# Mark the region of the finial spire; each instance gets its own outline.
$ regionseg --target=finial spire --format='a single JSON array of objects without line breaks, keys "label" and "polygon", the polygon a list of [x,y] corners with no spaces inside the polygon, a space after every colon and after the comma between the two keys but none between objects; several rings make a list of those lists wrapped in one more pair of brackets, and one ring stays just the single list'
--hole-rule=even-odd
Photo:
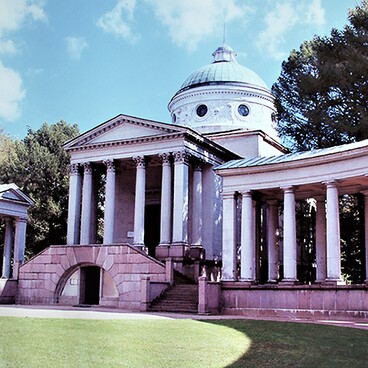
[{"label": "finial spire", "polygon": [[226,43],[226,22],[225,13],[223,16],[223,45],[227,44]]}]

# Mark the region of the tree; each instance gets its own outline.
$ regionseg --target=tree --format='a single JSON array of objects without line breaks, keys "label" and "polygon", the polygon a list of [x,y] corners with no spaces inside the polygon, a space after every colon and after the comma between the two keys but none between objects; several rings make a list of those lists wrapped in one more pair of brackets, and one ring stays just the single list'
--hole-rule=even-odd
[{"label": "tree", "polygon": [[[368,64],[368,1],[364,0],[360,5],[349,11],[348,18],[349,23],[341,30],[333,29],[328,37],[315,36],[312,40],[303,42],[298,51],[292,50],[287,60],[282,63],[281,75],[273,86],[272,91],[276,98],[276,105],[278,112],[278,122],[277,129],[280,136],[289,147],[296,151],[318,148],[323,148],[361,140],[368,138]],[[350,282],[362,282],[364,273],[364,232],[362,228],[364,221],[364,213],[361,195],[345,195],[340,198],[340,218],[342,266],[345,279]],[[308,208],[304,208],[304,216],[300,226],[304,224]]]},{"label": "tree", "polygon": [[8,144],[7,148],[2,147],[10,153],[7,160],[0,161],[2,169],[0,173],[0,182],[5,183],[15,182],[35,203],[30,209],[27,231],[27,241],[26,248],[29,255],[34,254],[52,244],[65,244],[68,196],[68,172],[69,156],[62,147],[63,143],[79,134],[78,125],[70,125],[63,121],[51,125],[44,123],[38,131],[28,129],[26,137],[22,140],[15,140]]},{"label": "tree", "polygon": [[276,98],[276,105],[278,112],[278,122],[277,129],[280,136],[293,150],[303,150],[328,147],[344,143],[362,140],[368,138],[368,106],[366,102],[368,97],[368,1],[363,1],[361,5],[349,11],[348,19],[350,23],[341,30],[333,29],[328,37],[315,36],[312,41],[305,41],[300,47],[299,51],[292,50],[287,60],[282,63],[281,75],[273,86],[272,91]]}]

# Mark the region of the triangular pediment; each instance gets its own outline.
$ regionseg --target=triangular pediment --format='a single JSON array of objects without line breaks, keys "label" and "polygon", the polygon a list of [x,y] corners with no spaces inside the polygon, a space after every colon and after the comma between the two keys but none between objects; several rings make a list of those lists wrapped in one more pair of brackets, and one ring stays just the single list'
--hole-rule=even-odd
[{"label": "triangular pediment", "polygon": [[33,205],[33,201],[27,196],[14,184],[0,184],[0,199],[11,201],[22,202],[29,205]]},{"label": "triangular pediment", "polygon": [[67,149],[105,144],[117,142],[128,142],[156,136],[167,136],[184,131],[186,129],[169,124],[122,115],[118,115],[118,116],[102,124],[91,130],[68,142],[63,146]]}]

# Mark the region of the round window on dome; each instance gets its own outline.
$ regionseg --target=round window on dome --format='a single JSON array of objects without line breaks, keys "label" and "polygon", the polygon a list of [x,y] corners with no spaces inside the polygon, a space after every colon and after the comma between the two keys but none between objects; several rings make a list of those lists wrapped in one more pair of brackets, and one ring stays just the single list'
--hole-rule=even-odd
[{"label": "round window on dome", "polygon": [[207,106],[203,104],[197,107],[196,112],[199,117],[203,117],[207,114],[208,110]]},{"label": "round window on dome", "polygon": [[176,114],[174,114],[176,113],[172,114],[172,122],[175,123],[176,123],[177,117],[176,119]]},{"label": "round window on dome", "polygon": [[242,104],[238,106],[238,113],[242,116],[244,117],[249,115],[249,109],[246,105]]}]

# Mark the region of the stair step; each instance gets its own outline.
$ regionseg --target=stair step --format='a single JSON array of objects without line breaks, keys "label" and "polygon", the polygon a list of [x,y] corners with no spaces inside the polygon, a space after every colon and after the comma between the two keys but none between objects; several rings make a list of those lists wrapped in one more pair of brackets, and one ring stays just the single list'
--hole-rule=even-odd
[{"label": "stair step", "polygon": [[165,312],[188,313],[198,313],[198,285],[191,283],[182,275],[179,276],[180,280],[183,280],[185,283],[176,284],[169,289],[164,292],[161,296],[152,302],[149,311]]}]

